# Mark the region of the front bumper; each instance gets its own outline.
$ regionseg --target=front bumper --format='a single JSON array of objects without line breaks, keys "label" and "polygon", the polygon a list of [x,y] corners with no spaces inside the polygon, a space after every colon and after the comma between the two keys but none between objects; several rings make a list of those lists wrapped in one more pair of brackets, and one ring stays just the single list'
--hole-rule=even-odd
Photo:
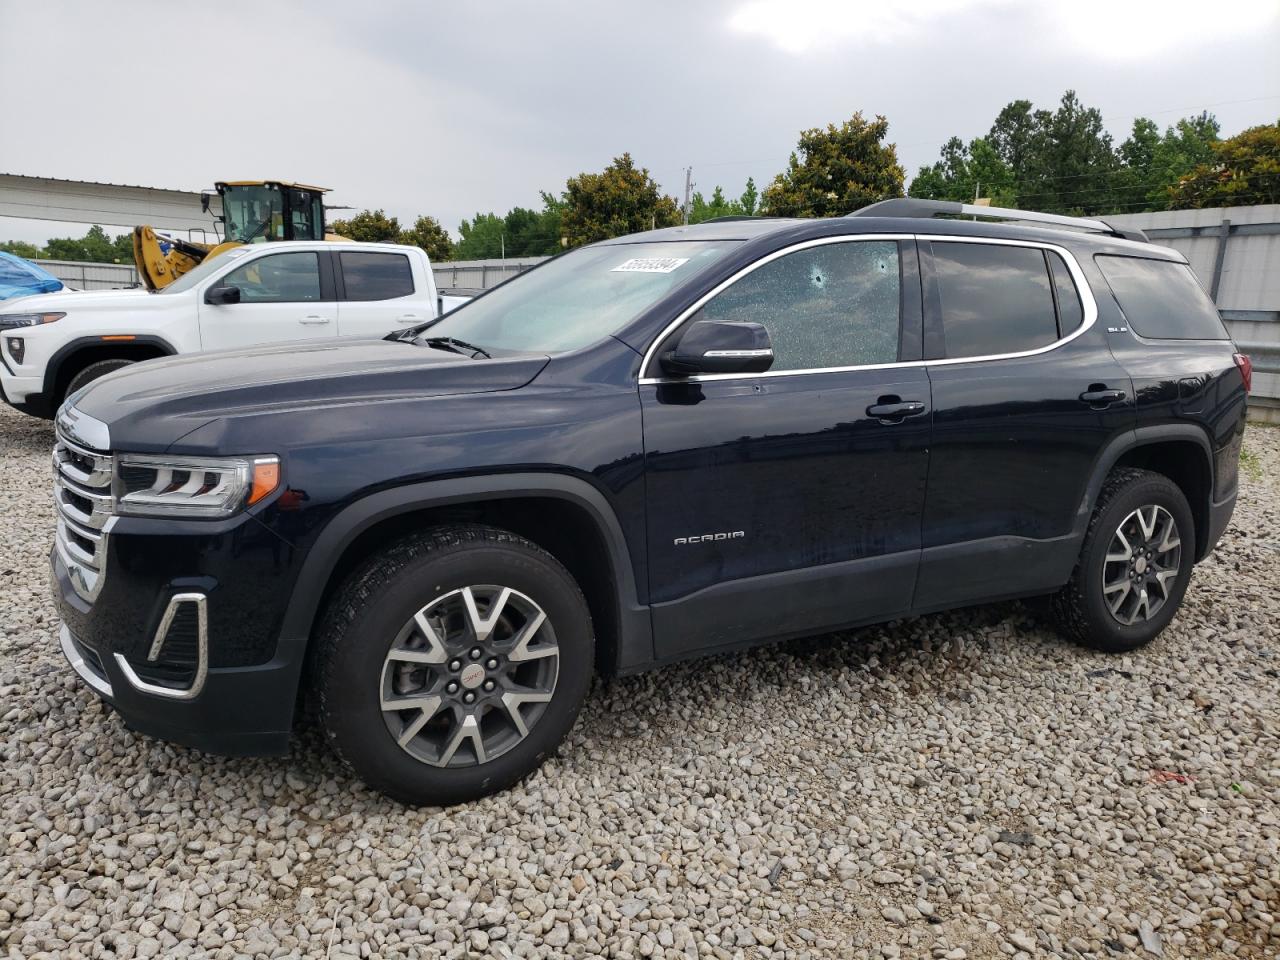
[{"label": "front bumper", "polygon": [[53,414],[52,406],[47,397],[42,393],[43,383],[39,378],[26,378],[13,376],[4,368],[0,366],[0,399],[15,409],[26,414],[46,419],[52,418]]},{"label": "front bumper", "polygon": [[[212,666],[206,651],[198,681],[193,676],[166,688],[145,671],[148,665],[145,651],[168,632],[162,610],[141,629],[124,625],[137,622],[105,595],[90,605],[73,588],[66,564],[55,549],[51,555],[53,592],[62,622],[59,634],[60,645],[73,670],[98,695],[113,706],[131,730],[220,755],[279,755],[288,751],[306,643],[305,638],[277,641],[272,657],[261,664]],[[205,596],[188,592],[176,595],[173,599]]]}]

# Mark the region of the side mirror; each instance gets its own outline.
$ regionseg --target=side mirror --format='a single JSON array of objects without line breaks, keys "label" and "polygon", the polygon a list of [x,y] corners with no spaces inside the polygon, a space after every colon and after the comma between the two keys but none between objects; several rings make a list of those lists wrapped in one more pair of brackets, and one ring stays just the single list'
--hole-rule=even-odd
[{"label": "side mirror", "polygon": [[666,372],[677,375],[687,375],[705,373],[759,373],[768,370],[774,359],[768,330],[760,323],[735,321],[701,320],[691,324],[672,349],[663,353],[660,358],[661,365]]},{"label": "side mirror", "polygon": [[238,287],[231,285],[219,285],[208,288],[204,299],[207,304],[219,305],[241,303],[241,292]]}]

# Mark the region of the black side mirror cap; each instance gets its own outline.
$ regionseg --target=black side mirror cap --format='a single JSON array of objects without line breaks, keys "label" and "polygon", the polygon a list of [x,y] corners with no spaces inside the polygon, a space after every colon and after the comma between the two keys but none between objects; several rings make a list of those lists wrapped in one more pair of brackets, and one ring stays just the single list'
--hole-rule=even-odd
[{"label": "black side mirror cap", "polygon": [[719,320],[699,320],[688,327],[673,348],[660,356],[660,363],[666,373],[682,376],[706,373],[759,373],[767,371],[773,363],[774,357],[768,332],[762,324],[752,322]]},{"label": "black side mirror cap", "polygon": [[209,288],[205,295],[205,303],[214,305],[233,304],[241,302],[241,292],[238,287],[231,285],[220,285]]}]

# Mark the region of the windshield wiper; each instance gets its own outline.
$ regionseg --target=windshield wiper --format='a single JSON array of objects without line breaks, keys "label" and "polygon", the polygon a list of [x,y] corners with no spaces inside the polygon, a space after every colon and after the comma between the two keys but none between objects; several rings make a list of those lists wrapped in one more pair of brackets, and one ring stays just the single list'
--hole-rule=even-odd
[{"label": "windshield wiper", "polygon": [[413,341],[430,347],[446,350],[463,355],[468,355],[473,359],[480,358],[491,359],[491,355],[482,348],[457,338],[444,336],[436,336]]}]

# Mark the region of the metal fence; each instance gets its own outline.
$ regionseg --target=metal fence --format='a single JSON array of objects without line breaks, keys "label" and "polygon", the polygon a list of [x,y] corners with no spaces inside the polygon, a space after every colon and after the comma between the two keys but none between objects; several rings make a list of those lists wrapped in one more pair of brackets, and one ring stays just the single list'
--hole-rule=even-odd
[{"label": "metal fence", "polygon": [[549,257],[529,257],[517,259],[499,259],[439,262],[432,265],[437,287],[443,292],[456,291],[481,291],[489,289],[522,272],[545,261]]},{"label": "metal fence", "polygon": [[1105,217],[1112,225],[1141,228],[1151,241],[1172,247],[1184,254],[1219,308],[1229,331],[1241,350],[1250,356],[1254,367],[1253,390],[1250,399],[1251,415],[1263,420],[1280,421],[1280,204],[1122,215]]},{"label": "metal fence", "polygon": [[38,260],[38,265],[71,287],[84,290],[112,289],[135,286],[140,283],[136,268],[131,264],[96,263],[50,260]]}]

